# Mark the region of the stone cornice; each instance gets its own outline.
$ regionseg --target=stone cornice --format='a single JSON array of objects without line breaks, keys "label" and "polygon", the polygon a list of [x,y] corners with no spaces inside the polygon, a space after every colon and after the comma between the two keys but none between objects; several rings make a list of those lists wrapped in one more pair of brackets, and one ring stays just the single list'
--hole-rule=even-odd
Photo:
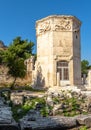
[{"label": "stone cornice", "polygon": [[36,33],[37,35],[35,36],[38,36],[45,33],[45,32],[52,31],[63,31],[61,32],[66,31],[73,31],[73,32],[81,30],[80,29],[81,23],[75,16],[67,15],[52,15],[50,16],[49,16],[40,20],[36,21]]},{"label": "stone cornice", "polygon": [[76,16],[68,15],[51,15],[49,16],[48,16],[39,20],[36,21],[36,27],[37,25],[37,24],[45,21],[46,20],[48,20],[52,18],[61,18],[68,19],[66,18],[71,19],[75,21],[77,21],[81,26],[81,22]]}]

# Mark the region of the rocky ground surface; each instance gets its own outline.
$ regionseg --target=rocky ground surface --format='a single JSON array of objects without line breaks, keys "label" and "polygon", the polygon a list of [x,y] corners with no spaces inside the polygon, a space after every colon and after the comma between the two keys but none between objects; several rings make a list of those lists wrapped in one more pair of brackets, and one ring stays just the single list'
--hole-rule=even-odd
[{"label": "rocky ground surface", "polygon": [[58,129],[63,130],[79,130],[83,127],[84,128],[83,126],[86,126],[88,129],[89,130],[91,129],[91,115],[81,115],[73,117],[69,117],[57,116],[43,117],[36,111],[32,110],[30,111],[29,111],[27,115],[22,119],[20,121],[21,130],[27,130],[25,129],[31,130],[29,129],[34,130],[53,130],[57,129],[58,130]]},{"label": "rocky ground surface", "polygon": [[12,116],[11,108],[4,103],[4,99],[0,97],[0,130],[19,130],[19,126],[18,125],[14,120]]},{"label": "rocky ground surface", "polygon": [[[12,101],[16,100],[15,104],[22,103],[23,98],[19,98],[19,96],[21,97],[25,96],[24,95],[28,97],[35,96],[44,97],[42,96],[46,95],[46,100],[48,105],[49,104],[54,107],[53,111],[52,116],[45,117],[41,115],[39,109],[31,110],[27,113],[28,114],[21,119],[20,119],[18,123],[15,122],[12,116],[11,108],[7,105],[5,104],[5,100],[2,98],[0,98],[0,130],[53,130],[57,129],[64,130],[91,130],[91,108],[91,91],[81,91],[80,89],[74,88],[75,89],[70,92],[70,90],[65,92],[64,93],[64,88],[61,90],[56,88],[56,91],[54,88],[50,88],[45,94],[41,93],[40,94],[34,93],[24,92],[12,93]],[[66,105],[62,102],[65,97],[71,98],[72,96],[78,99],[86,99],[85,101],[85,105],[81,104],[79,105],[84,107],[80,109],[86,110],[85,111],[87,112],[88,110],[88,114],[85,115],[81,114],[71,117],[66,117],[61,114],[62,115],[55,114],[59,111],[60,112],[61,110],[61,113],[65,106],[70,113],[71,109],[68,108],[67,103]],[[56,104],[52,99],[58,98],[59,96],[61,100],[61,104]],[[17,97],[18,94],[18,99]]]}]

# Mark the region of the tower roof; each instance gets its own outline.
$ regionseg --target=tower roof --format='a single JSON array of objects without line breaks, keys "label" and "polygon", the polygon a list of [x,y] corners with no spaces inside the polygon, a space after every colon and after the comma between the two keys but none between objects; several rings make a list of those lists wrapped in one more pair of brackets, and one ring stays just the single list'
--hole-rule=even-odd
[{"label": "tower roof", "polygon": [[36,21],[36,24],[40,22],[42,22],[48,19],[53,18],[62,18],[66,19],[67,18],[72,19],[78,21],[79,24],[81,24],[81,22],[76,16],[70,15],[51,15],[49,16],[48,16],[39,20]]}]

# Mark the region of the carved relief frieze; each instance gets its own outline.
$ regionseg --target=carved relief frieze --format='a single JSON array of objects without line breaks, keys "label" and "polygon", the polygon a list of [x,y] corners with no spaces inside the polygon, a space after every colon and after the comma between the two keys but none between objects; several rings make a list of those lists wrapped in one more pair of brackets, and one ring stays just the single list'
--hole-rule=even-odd
[{"label": "carved relief frieze", "polygon": [[71,30],[71,25],[70,21],[66,20],[62,20],[57,23],[55,25],[53,30],[58,31],[66,31],[69,30],[67,31]]},{"label": "carved relief frieze", "polygon": [[43,22],[39,24],[39,26],[37,28],[37,36],[40,35],[44,34],[45,32],[52,31],[71,31],[72,29],[72,24],[70,20],[68,19],[63,19],[59,20],[56,21],[55,19],[52,24],[50,20],[48,20]]},{"label": "carved relief frieze", "polygon": [[46,22],[41,23],[37,30],[37,35],[40,35],[46,32],[47,30],[48,32],[51,28],[50,21],[46,21]]}]

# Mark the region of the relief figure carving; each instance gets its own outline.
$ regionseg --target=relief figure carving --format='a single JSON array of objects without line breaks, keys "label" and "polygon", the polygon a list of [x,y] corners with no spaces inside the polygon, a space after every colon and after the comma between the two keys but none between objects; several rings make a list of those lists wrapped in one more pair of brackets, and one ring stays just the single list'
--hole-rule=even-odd
[{"label": "relief figure carving", "polygon": [[69,56],[71,53],[71,45],[68,46],[69,41],[65,39],[64,39],[60,41],[61,54],[63,56],[64,55]]},{"label": "relief figure carving", "polygon": [[60,31],[63,30],[61,31],[66,30],[70,30],[71,29],[70,22],[71,21],[67,21],[63,20],[61,21],[57,24],[55,25],[55,29],[53,30],[58,31]]},{"label": "relief figure carving", "polygon": [[39,34],[41,34],[45,32],[50,30],[51,28],[50,23],[51,22],[47,21],[42,24],[41,25],[39,29]]}]

